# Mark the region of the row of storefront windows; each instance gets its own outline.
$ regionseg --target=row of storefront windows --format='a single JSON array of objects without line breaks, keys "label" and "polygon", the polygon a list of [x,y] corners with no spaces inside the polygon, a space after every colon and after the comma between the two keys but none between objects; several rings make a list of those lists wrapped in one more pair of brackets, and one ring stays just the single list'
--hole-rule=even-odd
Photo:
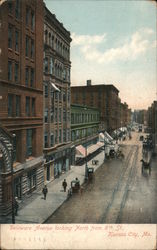
[{"label": "row of storefront windows", "polygon": [[82,129],[78,129],[72,130],[71,134],[71,138],[73,142],[74,141],[78,139],[79,139],[92,135],[96,134],[98,132],[98,128],[97,126],[95,127],[86,128]]},{"label": "row of storefront windows", "polygon": [[78,113],[79,114],[75,113],[72,113],[71,116],[71,124],[86,123],[86,122],[90,123],[91,122],[95,122],[99,121],[99,114],[88,114],[80,113],[82,114]]}]

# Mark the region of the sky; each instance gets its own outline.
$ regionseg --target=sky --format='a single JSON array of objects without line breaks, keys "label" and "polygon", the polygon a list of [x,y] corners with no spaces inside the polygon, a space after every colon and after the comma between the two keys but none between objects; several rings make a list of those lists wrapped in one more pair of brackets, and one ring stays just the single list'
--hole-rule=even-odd
[{"label": "sky", "polygon": [[91,79],[93,85],[98,84],[112,84],[120,90],[119,95],[122,102],[127,102],[130,108],[135,109],[147,109],[156,98],[157,73],[156,62],[157,51],[156,50],[157,30],[157,10],[155,2],[148,0],[45,0],[45,4],[49,9],[71,34],[72,39],[71,48],[71,86],[81,85],[85,85],[87,79]]}]

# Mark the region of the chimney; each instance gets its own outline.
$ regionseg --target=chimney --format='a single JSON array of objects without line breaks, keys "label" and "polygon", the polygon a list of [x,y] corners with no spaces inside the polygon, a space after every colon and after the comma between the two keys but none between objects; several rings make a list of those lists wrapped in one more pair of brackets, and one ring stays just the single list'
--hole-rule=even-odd
[{"label": "chimney", "polygon": [[87,86],[91,86],[91,80],[87,80]]}]

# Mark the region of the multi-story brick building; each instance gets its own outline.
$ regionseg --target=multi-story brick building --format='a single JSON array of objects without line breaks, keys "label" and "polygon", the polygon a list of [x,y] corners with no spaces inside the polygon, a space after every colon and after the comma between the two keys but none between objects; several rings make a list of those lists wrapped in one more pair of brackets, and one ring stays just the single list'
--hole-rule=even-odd
[{"label": "multi-story brick building", "polygon": [[[98,131],[99,133],[100,115],[99,110],[96,108],[80,105],[72,104],[71,107],[71,135],[72,145],[76,147],[75,148],[72,153],[73,163],[75,162],[78,149],[81,148],[81,150],[84,146],[84,148],[88,147],[88,154],[90,151],[91,148],[93,150],[90,152],[94,152],[100,148],[102,146],[95,144],[99,141],[99,136]],[[85,153],[85,149],[84,152],[84,157],[86,156]]]},{"label": "multi-story brick building", "polygon": [[[14,174],[14,185],[15,195],[21,199],[30,192],[41,187],[44,181],[43,176],[43,31],[44,25],[43,21],[44,13],[44,6],[42,0],[26,0],[24,1],[16,0],[4,1],[0,7],[0,97],[0,119],[1,125],[7,129],[12,134],[16,134],[15,150],[15,154],[13,166]],[[10,181],[8,180],[7,185],[4,180],[5,190],[6,190],[2,195],[2,201],[9,205],[10,199]],[[1,212],[6,214],[9,210]],[[8,170],[5,176],[9,175]]]},{"label": "multi-story brick building", "polygon": [[125,101],[124,103],[120,103],[120,127],[127,127],[131,122],[131,109],[128,108],[128,105]]},{"label": "multi-story brick building", "polygon": [[106,130],[109,132],[113,131],[114,129],[118,128],[119,122],[119,114],[120,110],[119,108],[120,104],[120,100],[118,96],[119,91],[115,86],[111,85],[100,84],[96,85],[91,85],[91,81],[89,79],[87,82],[87,86],[72,86],[71,89],[71,101],[73,104],[77,104],[86,105],[90,107],[95,107],[99,109],[100,111],[100,126],[99,130],[102,131]]},{"label": "multi-story brick building", "polygon": [[44,33],[44,94],[45,98],[44,105],[44,154],[46,159],[45,166],[45,180],[49,181],[54,178],[60,173],[69,169],[70,165],[70,144],[71,140],[70,121],[70,70],[71,66],[70,57],[70,43],[71,41],[70,32],[66,30],[63,26],[63,24],[58,21],[54,14],[52,14],[45,6]]}]

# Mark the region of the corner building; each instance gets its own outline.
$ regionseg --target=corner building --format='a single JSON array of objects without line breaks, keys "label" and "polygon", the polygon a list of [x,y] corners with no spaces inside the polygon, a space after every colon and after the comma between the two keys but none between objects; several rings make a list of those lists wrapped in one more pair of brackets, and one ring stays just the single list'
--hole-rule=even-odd
[{"label": "corner building", "polygon": [[61,173],[69,170],[71,161],[71,151],[70,147],[71,141],[70,116],[70,71],[71,67],[70,56],[70,43],[71,41],[70,32],[66,30],[63,26],[63,24],[58,21],[55,15],[50,12],[45,5],[44,28],[44,77],[43,81],[44,87],[44,146],[45,168],[45,181],[50,181],[57,177]]},{"label": "corner building", "polygon": [[[43,160],[43,31],[44,23],[43,24],[44,9],[43,0],[26,0],[24,1],[16,0],[4,1],[0,7],[0,23],[1,25],[0,36],[0,118],[1,126],[5,128],[11,134],[15,134],[14,151],[13,167],[14,175],[14,195],[21,199],[22,199],[28,194],[41,187],[44,181],[43,174],[44,167]],[[10,208],[11,193],[10,178],[10,169],[6,167],[0,170],[4,175],[2,191],[2,201],[7,207],[3,214],[8,213]]]}]

